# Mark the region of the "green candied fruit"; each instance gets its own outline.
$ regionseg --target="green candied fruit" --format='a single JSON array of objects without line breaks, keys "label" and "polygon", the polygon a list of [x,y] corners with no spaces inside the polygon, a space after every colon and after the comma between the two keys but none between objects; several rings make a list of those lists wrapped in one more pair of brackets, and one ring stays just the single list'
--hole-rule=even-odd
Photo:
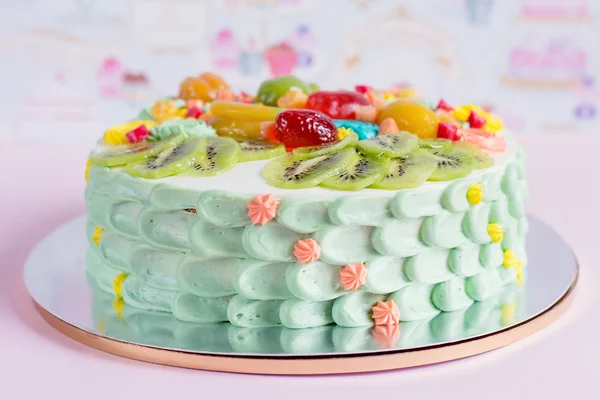
[{"label": "green candied fruit", "polygon": [[292,88],[297,88],[306,94],[309,94],[318,89],[317,85],[307,83],[294,76],[290,75],[291,76],[284,76],[264,81],[259,88],[256,101],[268,106],[277,106],[277,100]]}]

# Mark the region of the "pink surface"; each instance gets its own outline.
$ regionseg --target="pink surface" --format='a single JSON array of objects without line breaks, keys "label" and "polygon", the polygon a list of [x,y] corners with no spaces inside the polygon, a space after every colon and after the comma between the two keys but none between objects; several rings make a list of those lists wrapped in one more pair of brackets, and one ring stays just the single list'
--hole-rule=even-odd
[{"label": "pink surface", "polygon": [[[526,138],[529,157],[530,211],[553,225],[575,249],[582,268],[581,279],[575,301],[569,311],[554,324],[535,335],[511,346],[465,360],[392,372],[322,377],[268,377],[198,371],[153,365],[106,354],[72,341],[50,328],[35,311],[22,283],[22,267],[28,253],[41,238],[60,224],[84,212],[83,175],[87,152],[84,143],[69,146],[45,144],[26,149],[21,145],[0,142],[3,155],[0,161],[0,255],[0,352],[1,399],[81,398],[86,400],[131,398],[146,399],[208,398],[229,399],[234,397],[304,399],[311,394],[315,398],[372,398],[378,394],[408,399],[450,398],[471,399],[530,399],[596,398],[597,392],[600,323],[597,314],[599,272],[595,260],[598,247],[598,214],[600,171],[595,164],[600,138],[549,136]],[[565,207],[566,201],[577,206]]]}]

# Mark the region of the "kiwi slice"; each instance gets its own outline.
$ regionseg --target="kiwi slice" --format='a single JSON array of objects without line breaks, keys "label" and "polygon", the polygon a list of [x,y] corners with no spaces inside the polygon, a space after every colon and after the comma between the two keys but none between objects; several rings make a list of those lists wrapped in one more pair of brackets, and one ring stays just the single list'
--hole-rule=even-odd
[{"label": "kiwi slice", "polygon": [[386,173],[383,179],[371,185],[371,188],[391,190],[396,190],[420,187],[433,172],[437,166],[437,162],[434,156],[426,150],[422,149],[416,149],[406,157],[402,158],[397,158],[390,160]]},{"label": "kiwi slice", "polygon": [[238,162],[243,162],[275,158],[286,153],[284,145],[275,143],[269,143],[261,141],[238,141],[241,151]]},{"label": "kiwi slice", "polygon": [[320,185],[326,187],[339,190],[358,190],[368,186],[382,179],[387,173],[390,160],[386,158],[378,157],[360,156],[358,160],[348,166],[337,175],[332,176],[321,183]]},{"label": "kiwi slice", "polygon": [[448,139],[438,138],[432,138],[428,139],[420,139],[418,142],[418,147],[422,148],[435,149],[440,149],[442,148],[447,149],[451,147],[452,147],[452,141]]},{"label": "kiwi slice", "polygon": [[198,177],[207,176],[215,176],[232,169],[236,164],[239,158],[240,152],[240,147],[236,141],[227,137],[207,137],[205,147],[203,151],[205,155],[202,159],[193,161],[191,167],[182,172],[180,175],[185,176],[194,176]]},{"label": "kiwi slice", "polygon": [[203,159],[205,155],[207,138],[201,137],[193,137],[181,143],[174,147],[168,148],[157,154],[149,157],[143,161],[133,164],[128,164],[123,171],[131,175],[149,179],[157,179],[176,174],[191,167],[195,161]]},{"label": "kiwi slice", "polygon": [[315,157],[335,152],[340,150],[350,145],[357,143],[359,139],[356,133],[352,132],[345,137],[341,140],[329,143],[319,146],[313,146],[296,148],[292,151],[294,155],[298,158],[302,159],[306,159]]},{"label": "kiwi slice", "polygon": [[267,182],[272,185],[281,188],[296,189],[312,187],[317,185],[327,179],[342,172],[348,166],[356,162],[359,157],[354,148],[347,148],[337,152],[328,154],[308,159],[300,159],[292,154],[280,157],[269,162],[262,171],[262,175]]},{"label": "kiwi slice", "polygon": [[454,147],[447,149],[422,149],[430,152],[435,158],[438,166],[428,179],[430,181],[446,181],[461,178],[468,175],[474,170],[476,163],[475,159],[466,150]]},{"label": "kiwi slice", "polygon": [[481,169],[488,168],[494,165],[495,161],[493,158],[483,152],[477,147],[471,143],[463,142],[455,142],[453,148],[465,150],[475,161],[474,169]]},{"label": "kiwi slice", "polygon": [[92,164],[110,167],[124,165],[137,162],[146,159],[159,153],[169,148],[173,148],[185,140],[185,135],[181,134],[166,139],[154,142],[147,142],[114,146],[108,148],[91,154],[90,159]]},{"label": "kiwi slice", "polygon": [[357,147],[362,153],[375,156],[383,156],[391,158],[404,157],[417,147],[418,137],[408,132],[403,131],[393,134],[385,134],[379,135],[372,139],[364,140],[360,141],[357,145]]}]

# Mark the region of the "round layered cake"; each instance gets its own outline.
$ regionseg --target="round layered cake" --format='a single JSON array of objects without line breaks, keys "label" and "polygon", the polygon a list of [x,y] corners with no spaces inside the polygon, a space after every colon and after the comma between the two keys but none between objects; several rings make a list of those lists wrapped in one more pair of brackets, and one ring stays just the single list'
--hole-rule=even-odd
[{"label": "round layered cake", "polygon": [[200,324],[229,322],[235,329],[278,326],[297,329],[334,324],[344,327],[397,326],[400,321],[428,320],[441,313],[466,309],[478,302],[509,302],[502,292],[514,297],[525,280],[527,219],[523,208],[526,195],[523,148],[498,117],[474,105],[452,105],[443,100],[429,101],[404,88],[377,89],[362,85],[346,91],[326,91],[290,75],[263,82],[255,95],[234,92],[220,76],[206,73],[183,80],[177,97],[161,99],[142,110],[137,119],[109,128],[89,157],[86,194],[89,246],[86,263],[93,286],[112,295],[116,316],[128,309],[168,313],[178,320]]}]

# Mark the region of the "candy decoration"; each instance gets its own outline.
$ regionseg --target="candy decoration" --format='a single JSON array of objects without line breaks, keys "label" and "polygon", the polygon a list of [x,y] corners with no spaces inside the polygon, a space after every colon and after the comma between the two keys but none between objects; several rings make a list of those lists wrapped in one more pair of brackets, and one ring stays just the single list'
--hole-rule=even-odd
[{"label": "candy decoration", "polygon": [[248,202],[247,206],[248,208],[248,215],[254,225],[264,225],[271,220],[275,218],[277,213],[276,211],[279,204],[279,201],[274,198],[271,194],[267,194],[263,195],[258,195]]},{"label": "candy decoration", "polygon": [[275,137],[279,142],[284,144],[288,150],[299,147],[317,146],[333,142],[337,140],[337,129],[333,121],[327,115],[311,110],[301,110],[293,109],[284,111],[278,114],[276,118],[274,131]]},{"label": "candy decoration", "polygon": [[104,230],[104,229],[98,226],[95,226],[94,228],[94,232],[92,236],[92,242],[94,242],[96,246],[99,246],[100,240],[103,234]]},{"label": "candy decoration", "polygon": [[136,128],[130,131],[126,134],[127,141],[130,143],[138,143],[143,141],[150,135],[150,131],[145,125],[141,125]]},{"label": "candy decoration", "polygon": [[381,134],[391,134],[398,133],[399,129],[397,124],[393,118],[385,118],[379,125],[378,135]]},{"label": "candy decoration", "polygon": [[514,268],[517,264],[519,262],[516,255],[514,251],[510,249],[506,249],[503,254],[503,266],[506,268]]},{"label": "candy decoration", "polygon": [[278,99],[277,106],[283,108],[305,108],[307,101],[308,97],[305,93],[298,89],[295,88],[290,90]]},{"label": "candy decoration", "polygon": [[372,332],[373,339],[381,346],[385,348],[394,348],[400,336],[400,329],[399,325],[395,324],[393,325],[380,325],[373,327]]},{"label": "candy decoration", "polygon": [[294,246],[294,254],[296,258],[299,263],[310,263],[315,261],[320,258],[321,253],[321,249],[317,242],[313,239],[300,239]]},{"label": "candy decoration", "polygon": [[375,325],[379,326],[384,325],[384,326],[395,325],[399,323],[400,312],[397,306],[393,300],[390,300],[385,302],[378,301],[376,305],[372,307],[372,318],[374,321]]},{"label": "candy decoration", "polygon": [[345,290],[357,290],[361,286],[365,284],[366,280],[367,273],[367,269],[363,262],[359,263],[348,264],[344,266],[340,269],[340,282],[343,286]]},{"label": "candy decoration", "polygon": [[438,125],[438,130],[437,137],[451,140],[456,141],[460,139],[458,132],[458,127],[450,122],[440,122]]},{"label": "candy decoration", "polygon": [[199,108],[194,106],[189,108],[188,109],[185,117],[188,118],[192,118],[197,119],[204,113],[202,109]]},{"label": "candy decoration", "polygon": [[488,223],[487,231],[492,241],[492,242],[497,243],[501,242],[503,238],[504,233],[504,229],[503,229],[501,224],[497,223],[490,223],[489,225]]},{"label": "candy decoration", "polygon": [[451,111],[453,110],[453,107],[448,104],[444,99],[440,99],[436,108],[436,110],[440,110]]},{"label": "candy decoration", "polygon": [[484,197],[483,186],[480,184],[474,184],[469,187],[469,188],[466,195],[467,199],[470,204],[475,205],[479,204],[483,199]]},{"label": "candy decoration", "polygon": [[369,101],[375,108],[379,110],[385,106],[386,102],[382,97],[378,96],[376,92],[373,90],[369,89],[366,93],[365,95]]},{"label": "candy decoration", "polygon": [[367,106],[360,106],[355,109],[355,119],[359,121],[368,122],[372,123],[376,121],[377,117],[377,108],[371,105]]},{"label": "candy decoration", "polygon": [[113,281],[113,289],[115,293],[116,298],[118,299],[122,298],[122,285],[128,275],[127,273],[119,273]]},{"label": "candy decoration", "polygon": [[486,119],[482,116],[478,114],[474,111],[472,110],[469,115],[467,121],[468,122],[469,122],[471,128],[477,128],[475,129],[482,128],[486,123]]},{"label": "candy decoration", "polygon": [[350,128],[342,127],[341,127],[337,129],[337,139],[340,140],[341,140],[353,132]]}]

